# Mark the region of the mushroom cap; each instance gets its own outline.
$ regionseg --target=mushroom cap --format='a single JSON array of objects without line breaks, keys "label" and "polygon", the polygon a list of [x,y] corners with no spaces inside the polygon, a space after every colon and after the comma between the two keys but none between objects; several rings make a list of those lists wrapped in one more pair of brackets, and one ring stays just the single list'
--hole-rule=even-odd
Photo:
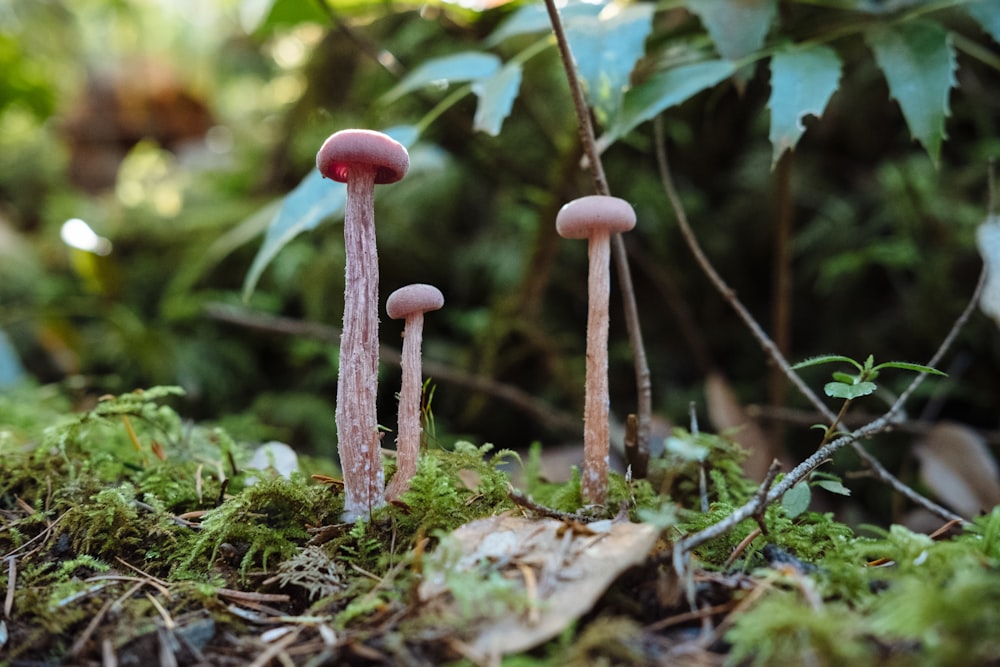
[{"label": "mushroom cap", "polygon": [[386,304],[386,311],[391,319],[403,319],[414,313],[420,313],[441,309],[444,304],[444,298],[440,290],[429,284],[411,284],[396,290],[389,295]]},{"label": "mushroom cap", "polygon": [[612,196],[592,195],[576,199],[564,205],[557,214],[556,225],[558,234],[564,238],[573,239],[589,238],[594,232],[603,231],[610,233],[624,232],[633,229],[636,223],[635,211],[627,201]]},{"label": "mushroom cap", "polygon": [[352,164],[369,164],[376,167],[375,184],[393,183],[404,178],[409,166],[409,156],[405,147],[387,135],[376,131],[357,129],[339,131],[328,137],[318,152],[316,160],[317,167],[324,177],[340,182],[348,182]]}]

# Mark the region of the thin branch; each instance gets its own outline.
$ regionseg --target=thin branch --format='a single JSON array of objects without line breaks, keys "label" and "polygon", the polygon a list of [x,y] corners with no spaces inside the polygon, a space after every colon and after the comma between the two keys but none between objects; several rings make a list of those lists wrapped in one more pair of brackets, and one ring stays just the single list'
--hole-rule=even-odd
[{"label": "thin branch", "polygon": [[[844,446],[850,445],[871,469],[877,478],[916,504],[949,521],[964,519],[919,494],[890,473],[858,441],[894,426],[905,402],[922,382],[927,374],[918,374],[885,414],[850,433],[825,444],[797,466],[764,495],[757,495],[722,521],[679,541],[675,548],[683,553],[727,532],[747,518],[755,516],[771,503],[779,499],[787,490],[807,477],[811,472]],[[819,398],[792,368],[773,342],[718,273],[702,250],[689,222],[673,182],[667,159],[660,117],[654,122],[657,160],[664,189],[672,206],[683,236],[700,267],[723,297],[737,313],[761,346],[788,378],[831,424],[836,424],[838,417]],[[932,367],[939,363],[967,321],[979,298],[985,279],[984,270],[968,303],[927,365]]]},{"label": "thin branch", "polygon": [[[648,458],[652,408],[652,386],[632,279],[625,244],[620,234],[613,234],[611,240],[611,250],[623,302],[624,317],[633,358],[637,390],[637,454],[641,459]],[[578,130],[583,148],[594,182],[595,191],[600,195],[610,196],[610,191],[597,147],[589,109],[566,35],[554,0],[544,0],[569,85],[578,122]]]},{"label": "thin branch", "polygon": [[766,353],[802,394],[829,423],[835,421],[836,415],[802,379],[791,367],[779,349],[737,297],[735,292],[718,273],[705,254],[689,223],[687,215],[676,189],[669,167],[663,134],[661,117],[657,117],[654,123],[656,154],[662,185],[672,207],[683,237],[699,266],[717,290],[734,310]]},{"label": "thin branch", "polygon": [[[435,380],[462,387],[500,399],[530,416],[547,429],[563,433],[578,433],[580,424],[579,417],[564,413],[518,388],[486,377],[470,374],[443,363],[425,359],[423,366],[425,374]],[[210,303],[205,306],[203,312],[211,319],[265,332],[301,336],[337,345],[340,341],[340,332],[338,328],[322,324],[262,313],[244,308],[218,303]],[[401,351],[383,343],[380,347],[380,357],[384,362],[398,364],[401,359]]]}]

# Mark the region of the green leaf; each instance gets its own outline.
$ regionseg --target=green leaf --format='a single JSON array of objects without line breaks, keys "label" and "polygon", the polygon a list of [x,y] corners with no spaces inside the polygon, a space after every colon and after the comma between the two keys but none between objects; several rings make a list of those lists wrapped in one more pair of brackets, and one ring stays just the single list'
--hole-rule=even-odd
[{"label": "green leaf", "polygon": [[838,362],[842,362],[850,364],[861,370],[862,366],[856,361],[848,357],[840,355],[819,355],[821,356],[811,357],[799,362],[792,366],[793,370],[829,363]]},{"label": "green leaf", "polygon": [[323,220],[343,214],[346,201],[346,184],[326,181],[318,170],[312,170],[286,198],[268,228],[262,245],[254,259],[244,281],[243,288],[243,300],[249,299],[263,271],[282,248],[301,233],[313,229]]},{"label": "green leaf", "polygon": [[[520,8],[504,21],[500,25],[485,41],[485,46],[490,47],[494,46],[509,38],[520,35],[551,31],[551,23],[544,3],[531,3]],[[584,2],[575,2],[565,6],[558,11],[564,24],[578,17],[585,16],[597,16],[604,8],[603,4]]]},{"label": "green leaf", "polygon": [[[318,170],[311,170],[295,189],[286,196],[267,229],[264,241],[253,261],[243,283],[242,296],[244,300],[249,299],[262,273],[281,249],[301,233],[316,228],[322,221],[343,215],[347,196],[345,184],[324,179]],[[412,126],[399,126],[384,131],[409,149],[416,141],[420,133]]]},{"label": "green leaf", "polygon": [[896,25],[874,27],[866,32],[866,39],[888,83],[891,96],[898,101],[912,135],[922,144],[934,163],[938,163],[941,143],[945,137],[945,119],[949,114],[948,100],[950,89],[957,84],[956,75],[957,61],[949,33],[938,23],[926,21],[910,21]]},{"label": "green leaf", "polygon": [[899,369],[913,371],[919,373],[924,373],[941,376],[947,376],[947,374],[937,369],[928,366],[907,362],[892,361],[879,364],[872,369],[878,371],[887,368]]},{"label": "green leaf", "polygon": [[443,87],[456,82],[474,81],[493,76],[501,67],[502,61],[496,55],[474,51],[467,51],[437,58],[424,62],[405,77],[383,96],[382,102],[389,103],[412,91],[432,84]]},{"label": "green leaf", "polygon": [[984,313],[994,319],[1000,327],[1000,217],[992,216],[982,223],[977,229],[977,245],[983,260],[986,272],[986,280],[981,294],[979,306]]},{"label": "green leaf", "polygon": [[789,518],[793,519],[800,515],[808,509],[811,499],[811,491],[807,483],[803,481],[798,483],[787,491],[782,498],[781,504]]},{"label": "green leaf", "polygon": [[824,392],[830,397],[851,400],[871,394],[876,390],[877,386],[875,383],[865,381],[854,384],[850,384],[842,382],[833,382],[827,383],[824,387]]},{"label": "green leaf", "polygon": [[844,496],[850,496],[852,492],[839,481],[835,480],[822,480],[815,482],[815,485],[829,492]]},{"label": "green leaf", "polygon": [[847,373],[839,372],[833,372],[831,375],[835,381],[846,383],[849,384],[854,384],[856,381],[856,376],[851,375]]},{"label": "green leaf", "polygon": [[994,0],[974,0],[964,6],[965,11],[997,42],[1000,43],[1000,4]]},{"label": "green leaf", "polygon": [[472,83],[472,89],[478,98],[478,103],[474,118],[474,130],[482,131],[492,136],[498,135],[504,121],[510,113],[520,87],[522,76],[522,67],[516,63],[509,63],[493,76]]},{"label": "green leaf", "polygon": [[626,6],[609,18],[598,16],[582,16],[567,22],[566,33],[580,76],[584,80],[589,104],[593,107],[603,122],[613,117],[621,106],[623,93],[629,84],[631,72],[645,51],[645,41],[652,28],[653,4],[645,3]]},{"label": "green leaf", "polygon": [[806,129],[802,121],[806,115],[820,117],[831,97],[838,87],[842,69],[840,57],[830,48],[819,44],[804,48],[788,48],[778,52],[771,58],[771,94],[768,106],[771,110],[771,124],[769,138],[772,145],[772,169],[785,151],[792,150]]},{"label": "green leaf", "polygon": [[729,60],[737,60],[759,49],[763,44],[777,9],[777,0],[687,0],[686,4],[689,11],[697,15],[705,27],[721,56]]},{"label": "green leaf", "polygon": [[684,102],[702,91],[712,87],[731,76],[735,71],[734,65],[728,61],[715,60],[683,65],[657,73],[641,84],[628,91],[625,95],[622,107],[605,136],[600,139],[604,146],[610,145],[640,124],[652,118],[666,109]]}]

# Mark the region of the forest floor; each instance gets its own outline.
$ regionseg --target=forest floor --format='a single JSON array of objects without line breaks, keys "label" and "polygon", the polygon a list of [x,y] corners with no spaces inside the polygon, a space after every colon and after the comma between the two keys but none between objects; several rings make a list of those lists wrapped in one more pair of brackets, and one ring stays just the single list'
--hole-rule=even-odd
[{"label": "forest floor", "polygon": [[[557,485],[541,480],[537,447],[523,457],[466,443],[425,452],[409,493],[358,524],[341,524],[342,489],[333,475],[280,474],[246,468],[249,452],[218,428],[185,422],[169,405],[172,388],[158,388],[100,399],[89,411],[73,412],[51,387],[0,394],[0,563],[0,665],[559,665],[884,664],[897,665],[1000,665],[1000,510],[928,536],[896,526],[860,534],[830,516],[782,502],[686,555],[673,552],[676,539],[722,520],[757,489],[741,475],[738,448],[722,437],[675,432],[676,446],[652,465],[649,479],[628,480],[613,473],[606,507],[581,507],[578,477]],[[520,467],[520,489],[514,490],[503,467]],[[303,470],[324,468],[303,458]]]}]

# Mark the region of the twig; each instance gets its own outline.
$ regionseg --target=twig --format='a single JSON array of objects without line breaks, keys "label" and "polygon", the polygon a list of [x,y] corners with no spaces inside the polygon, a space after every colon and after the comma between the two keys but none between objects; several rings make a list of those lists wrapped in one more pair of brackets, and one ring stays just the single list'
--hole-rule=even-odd
[{"label": "twig", "polygon": [[511,487],[508,490],[508,496],[516,505],[542,516],[555,519],[562,521],[572,521],[584,523],[590,520],[577,514],[564,512],[547,507],[536,502],[529,497]]},{"label": "twig", "polygon": [[[683,236],[700,267],[726,301],[733,308],[763,349],[790,381],[830,424],[836,424],[838,418],[791,367],[781,352],[715,269],[704,253],[689,223],[685,210],[674,185],[667,159],[661,119],[657,117],[654,127],[657,160],[664,189],[673,209]],[[892,474],[857,441],[861,438],[892,427],[903,404],[923,380],[926,374],[919,374],[884,415],[850,434],[823,445],[818,451],[806,460],[814,462],[807,466],[804,461],[785,477],[767,496],[770,503],[778,499],[789,488],[800,481],[837,450],[849,444],[871,469],[875,477],[911,501],[946,520],[961,519],[957,515],[919,494]],[[985,278],[984,270],[967,307],[956,321],[928,365],[933,366],[939,362],[967,320],[979,297]],[[718,534],[722,533],[754,513],[750,512]]]},{"label": "twig", "polygon": [[399,80],[406,72],[394,54],[358,33],[338,15],[327,0],[315,0],[318,7],[345,38],[352,42],[365,54],[372,60],[377,63],[393,76]]},{"label": "twig", "polygon": [[733,309],[766,353],[802,394],[824,417],[828,421],[832,423],[836,416],[791,367],[778,348],[738,298],[735,292],[718,273],[703,251],[689,223],[685,210],[675,187],[668,163],[663,134],[661,117],[657,117],[654,122],[656,154],[662,185],[673,210],[683,237],[699,266],[716,289]]},{"label": "twig", "polygon": [[[459,386],[491,396],[507,403],[527,414],[549,430],[564,433],[578,433],[580,424],[580,417],[562,412],[525,391],[511,385],[499,382],[490,378],[469,374],[448,365],[430,360],[423,360],[424,373],[435,380]],[[302,336],[337,345],[340,339],[340,330],[332,326],[262,313],[244,308],[218,303],[211,303],[206,305],[203,311],[208,318],[264,332]],[[380,358],[387,363],[399,364],[402,352],[383,343],[380,347]]]},{"label": "twig", "polygon": [[[648,458],[652,408],[652,386],[626,248],[621,234],[613,234],[611,240],[611,249],[622,298],[625,321],[633,358],[637,389],[637,437],[638,457]],[[600,195],[609,196],[610,191],[597,147],[589,110],[568,41],[554,0],[544,0],[569,85],[578,122],[578,129],[584,151],[594,182],[595,191]]]}]

